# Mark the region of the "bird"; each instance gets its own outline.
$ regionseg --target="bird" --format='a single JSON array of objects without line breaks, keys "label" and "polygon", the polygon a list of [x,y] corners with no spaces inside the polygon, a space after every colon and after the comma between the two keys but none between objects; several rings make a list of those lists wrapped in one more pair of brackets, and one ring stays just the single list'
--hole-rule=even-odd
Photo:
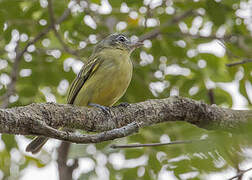
[{"label": "bird", "polygon": [[[95,107],[99,108],[108,113],[108,108],[114,105],[125,93],[130,83],[132,76],[133,69],[133,65],[130,57],[131,53],[137,48],[141,47],[143,43],[139,41],[134,43],[130,41],[126,35],[122,34],[115,33],[108,36],[102,40],[94,47],[93,51],[86,64],[85,63],[76,77],[73,81],[68,92],[67,103],[79,106],[85,106],[90,108]],[[49,138],[40,136],[34,139],[26,148],[26,151],[34,154],[40,151],[43,146]]]}]

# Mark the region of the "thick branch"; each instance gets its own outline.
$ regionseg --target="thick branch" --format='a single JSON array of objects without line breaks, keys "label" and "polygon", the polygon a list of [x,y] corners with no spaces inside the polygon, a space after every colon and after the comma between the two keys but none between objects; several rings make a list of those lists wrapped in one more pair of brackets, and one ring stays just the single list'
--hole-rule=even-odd
[{"label": "thick branch", "polygon": [[[4,133],[30,135],[40,135],[72,142],[81,143],[95,143],[114,139],[127,136],[138,131],[138,128],[164,122],[173,121],[183,121],[194,124],[200,127],[206,128],[210,128],[214,125],[220,128],[233,128],[252,119],[252,110],[234,110],[218,107],[215,105],[208,105],[202,102],[195,101],[187,98],[177,97],[171,97],[166,99],[156,99],[129,105],[127,107],[119,106],[110,108],[110,114],[104,114],[104,112],[99,109],[93,108],[79,107],[68,105],[61,105],[53,103],[33,104],[26,106],[7,109],[0,109],[0,133]],[[63,127],[96,132],[101,132],[101,133],[89,135],[85,135],[78,133],[66,132],[57,130],[58,127]]]}]

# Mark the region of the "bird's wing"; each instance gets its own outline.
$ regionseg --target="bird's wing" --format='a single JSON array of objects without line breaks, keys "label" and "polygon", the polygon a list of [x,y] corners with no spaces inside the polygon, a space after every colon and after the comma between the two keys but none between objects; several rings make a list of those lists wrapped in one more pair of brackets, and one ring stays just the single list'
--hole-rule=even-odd
[{"label": "bird's wing", "polygon": [[78,94],[80,90],[88,79],[93,75],[103,61],[101,58],[95,57],[91,57],[87,64],[83,66],[79,73],[72,83],[68,94],[67,103],[69,104],[73,104],[75,99]]}]

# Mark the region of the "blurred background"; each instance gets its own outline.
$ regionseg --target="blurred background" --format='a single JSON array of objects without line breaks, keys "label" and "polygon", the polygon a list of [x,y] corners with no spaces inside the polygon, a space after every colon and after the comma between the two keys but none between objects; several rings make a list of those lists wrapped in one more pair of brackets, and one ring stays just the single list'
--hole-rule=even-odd
[{"label": "blurred background", "polygon": [[[203,101],[209,104],[217,104],[218,106],[237,109],[252,109],[252,0],[145,0],[141,1],[129,0],[124,1],[120,0],[69,0],[0,0],[0,106],[4,108],[27,105],[31,103],[52,102],[65,103],[68,88],[71,82],[92,52],[94,45],[109,34],[116,32],[127,34],[132,41],[144,40],[144,47],[137,50],[132,54],[134,69],[133,79],[121,102],[133,103],[155,98],[164,98],[177,95]],[[97,144],[79,145],[73,144],[67,147],[64,155],[59,154],[64,147],[59,140],[50,140],[39,155],[33,155],[26,153],[24,149],[32,137],[17,136],[2,134],[0,142],[0,179],[9,180],[19,179],[23,180],[40,179],[54,180],[60,178],[59,174],[65,173],[58,169],[61,165],[70,171],[64,171],[71,175],[74,180],[91,179],[127,179],[158,179],[162,180],[171,179],[228,179],[247,169],[252,167],[252,125],[248,124],[232,131],[220,130],[205,130],[184,122],[172,122],[141,129],[138,134],[125,138]],[[209,139],[208,141],[179,145],[129,149],[111,149],[110,144],[139,143],[152,143],[192,139]],[[240,175],[240,179],[247,179],[252,176],[251,171]]]}]

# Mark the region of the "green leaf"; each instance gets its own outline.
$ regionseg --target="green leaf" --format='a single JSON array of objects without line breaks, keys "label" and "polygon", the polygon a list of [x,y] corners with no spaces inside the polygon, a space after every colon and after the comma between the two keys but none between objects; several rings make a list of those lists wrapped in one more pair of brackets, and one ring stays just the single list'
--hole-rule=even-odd
[{"label": "green leaf", "polygon": [[42,168],[45,167],[46,164],[42,163],[41,160],[38,159],[30,156],[25,156],[25,158],[28,162],[32,162],[31,161],[35,163],[38,168]]},{"label": "green leaf", "polygon": [[9,151],[13,148],[17,148],[17,142],[16,144],[15,136],[14,135],[6,134],[2,134],[2,136],[1,137],[4,143],[7,150],[8,151]]},{"label": "green leaf", "polygon": [[226,15],[227,11],[226,6],[224,6],[221,2],[217,2],[213,0],[206,0],[206,8],[205,6],[206,11],[208,14],[210,18],[213,22],[215,25],[219,26],[225,23],[226,19]]}]

